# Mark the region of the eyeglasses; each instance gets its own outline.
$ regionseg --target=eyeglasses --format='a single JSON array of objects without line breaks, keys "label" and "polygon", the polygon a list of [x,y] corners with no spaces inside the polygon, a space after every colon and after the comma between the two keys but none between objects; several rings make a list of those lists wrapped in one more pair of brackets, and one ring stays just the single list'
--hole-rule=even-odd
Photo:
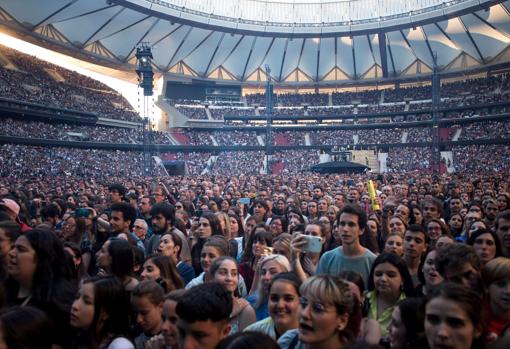
[{"label": "eyeglasses", "polygon": [[136,226],[136,225],[132,227],[135,229],[145,229],[145,227],[141,226]]},{"label": "eyeglasses", "polygon": [[175,207],[178,209],[183,209],[183,206],[181,205],[176,205]]}]

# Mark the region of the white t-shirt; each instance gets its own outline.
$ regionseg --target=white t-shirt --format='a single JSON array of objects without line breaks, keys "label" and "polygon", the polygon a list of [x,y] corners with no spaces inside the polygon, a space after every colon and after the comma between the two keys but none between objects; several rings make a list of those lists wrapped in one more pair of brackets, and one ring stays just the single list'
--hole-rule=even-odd
[{"label": "white t-shirt", "polygon": [[135,349],[134,345],[129,340],[124,337],[121,337],[117,338],[111,342],[107,349]]}]

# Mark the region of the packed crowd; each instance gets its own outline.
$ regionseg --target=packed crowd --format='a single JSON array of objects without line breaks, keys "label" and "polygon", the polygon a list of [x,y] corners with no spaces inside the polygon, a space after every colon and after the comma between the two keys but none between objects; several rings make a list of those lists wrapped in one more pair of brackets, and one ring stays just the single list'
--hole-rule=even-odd
[{"label": "packed crowd", "polygon": [[67,71],[57,66],[2,46],[0,46],[0,55],[4,56],[14,65],[15,69],[8,69],[0,63],[0,93],[2,97],[59,108],[91,112],[103,117],[138,122],[142,121],[124,97],[105,85],[75,72]]},{"label": "packed crowd", "polygon": [[202,106],[177,106],[176,109],[181,113],[190,119],[207,120],[208,118],[204,107]]},{"label": "packed crowd", "polygon": [[[40,122],[6,118],[0,124],[0,135],[27,138],[33,138],[55,140],[80,141],[89,141],[111,143],[127,143],[134,144],[143,142],[143,131],[142,127],[134,128],[107,127],[98,125],[92,126],[73,124]],[[151,142],[157,144],[169,144],[168,132],[150,131]]]},{"label": "packed crowd", "polygon": [[505,121],[503,122],[484,122],[465,125],[462,130],[459,140],[471,140],[485,138],[493,139],[504,138],[510,138],[510,121]]},{"label": "packed crowd", "polygon": [[426,171],[431,169],[432,159],[432,152],[430,148],[415,148],[406,147],[402,148],[391,148],[389,149],[386,163],[388,171],[393,172]]},{"label": "packed crowd", "polygon": [[[0,147],[0,160],[3,166],[0,170],[0,177],[32,177],[43,178],[47,176],[87,176],[98,178],[141,175],[143,168],[143,153],[139,151],[131,151],[90,149],[86,151],[78,148],[45,147],[5,144]],[[198,175],[203,173],[218,174],[227,174],[260,173],[264,164],[264,153],[259,151],[236,151],[232,152],[208,153],[197,152],[193,153],[175,153],[153,154],[165,160],[183,160],[186,164],[188,174]],[[453,168],[458,172],[491,173],[495,171],[510,171],[510,154],[506,145],[474,145],[470,146],[453,146],[452,153]],[[426,172],[431,170],[432,160],[432,150],[426,147],[414,148],[409,147],[397,148],[393,147],[380,152],[389,154],[385,164],[389,172],[421,171]],[[320,162],[316,151],[303,149],[277,152],[274,161],[282,161],[282,170],[288,173],[305,173],[310,171],[310,167]]]},{"label": "packed crowd", "polygon": [[249,152],[243,151],[234,151],[232,152],[220,152],[217,156],[216,161],[209,168],[210,173],[221,175],[229,175],[233,173],[240,174],[257,174],[261,173],[264,162],[264,152],[260,151]]},{"label": "packed crowd", "polygon": [[[441,103],[453,103],[457,105],[464,104],[480,104],[508,99],[510,92],[510,82],[509,75],[505,73],[482,78],[477,78],[460,81],[446,81],[441,83],[440,98],[447,98]],[[432,89],[430,84],[424,86],[400,87],[378,90],[370,90],[355,92],[344,91],[332,93],[332,105],[336,106],[347,105],[371,105],[371,108],[378,108],[380,103],[398,103],[432,99]],[[304,93],[302,94],[274,94],[273,101],[275,105],[286,106],[329,106],[329,96],[325,93]],[[249,105],[265,106],[265,94],[252,94],[246,96]],[[387,111],[400,111],[397,104],[394,110]],[[455,101],[449,101],[452,97]]]},{"label": "packed crowd", "polygon": [[[6,118],[0,125],[0,135],[27,138],[33,138],[55,140],[84,141],[139,144],[143,142],[143,132],[141,128],[129,129],[125,128],[98,126],[89,126],[73,124],[40,122]],[[346,130],[329,130],[309,131],[299,130],[273,131],[273,145],[305,145],[306,134],[310,134],[310,144],[317,145],[380,144],[410,142],[432,142],[432,129],[427,127],[416,128],[393,128]],[[257,139],[258,134],[265,143],[265,129],[254,130],[210,131],[200,131],[196,129],[191,129],[180,132],[184,139],[176,139],[178,143],[194,145],[215,145],[214,140],[218,146],[255,146],[260,145]],[[510,134],[510,122],[506,121],[484,121],[471,124],[455,125],[448,128],[461,129],[459,140],[493,139],[508,138]],[[151,131],[151,143],[158,144],[171,144],[169,132]],[[452,140],[452,133],[444,140]],[[406,137],[402,136],[407,133]]]},{"label": "packed crowd", "polygon": [[224,146],[255,146],[259,145],[257,138],[257,132],[235,131],[231,132],[213,132],[212,135],[219,145]]},{"label": "packed crowd", "polygon": [[94,180],[87,174],[0,178],[0,291],[0,337],[7,348],[209,349],[378,348],[405,349],[465,349],[508,348],[510,336],[510,201],[508,172],[501,170],[484,177],[471,172],[443,176],[411,172],[382,175],[343,175],[289,174],[274,176],[254,174],[206,176],[144,177],[123,174],[103,180]]},{"label": "packed crowd", "polygon": [[[275,106],[299,106],[304,104],[309,105],[328,105],[328,94],[322,93],[314,93],[292,94],[274,94],[272,99]],[[266,101],[266,97],[264,93],[258,93],[254,94],[250,94],[245,97],[249,105],[265,106]]]},{"label": "packed crowd", "polygon": [[457,170],[473,173],[492,173],[500,171],[506,172],[510,172],[510,155],[508,145],[469,145],[471,146],[452,147],[453,152],[454,166]]},{"label": "packed crowd", "polygon": [[230,108],[209,108],[212,118],[216,120],[223,120],[224,115],[225,116],[252,116],[256,115],[255,113],[255,109],[253,108],[248,108],[244,107],[234,108],[228,107]]},{"label": "packed crowd", "polygon": [[7,118],[0,124],[0,135],[19,137],[58,140],[92,141],[114,143],[137,143],[141,142],[142,134],[140,130],[111,127],[93,126],[76,125],[61,123],[63,124],[52,124],[43,122],[31,121],[24,121]]},{"label": "packed crowd", "polygon": [[297,173],[305,171],[309,171],[310,167],[319,164],[319,151],[315,150],[291,150],[285,151],[275,152],[273,156],[273,161],[281,162],[283,166],[282,169],[284,174],[288,174]]}]

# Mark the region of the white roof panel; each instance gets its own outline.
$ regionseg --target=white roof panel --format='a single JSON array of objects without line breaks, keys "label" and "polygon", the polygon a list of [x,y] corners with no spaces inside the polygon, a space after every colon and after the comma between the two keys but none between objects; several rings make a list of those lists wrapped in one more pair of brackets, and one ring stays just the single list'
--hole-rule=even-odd
[{"label": "white roof panel", "polygon": [[102,27],[108,23],[116,15],[120,13],[123,9],[122,7],[115,6],[113,7],[108,7],[101,10],[62,21],[53,24],[55,28],[65,34],[71,42],[78,43],[82,45]]},{"label": "white roof panel", "polygon": [[250,54],[251,50],[255,37],[251,36],[245,36],[237,46],[230,56],[226,60],[223,64],[224,68],[233,74],[239,79],[241,79],[247,61]]},{"label": "white roof panel", "polygon": [[354,65],[352,47],[352,38],[348,37],[341,37],[337,39],[337,66],[341,69],[346,73],[352,77],[354,77]]},{"label": "white roof panel", "polygon": [[316,81],[317,78],[317,55],[320,43],[320,38],[307,38],[305,42],[303,50],[299,64],[299,68],[306,74]]},{"label": "white roof panel", "polygon": [[281,75],[281,79],[283,79],[289,74],[296,69],[301,56],[304,39],[294,39],[292,40],[288,40],[285,56],[282,69]]},{"label": "white roof panel", "polygon": [[356,63],[356,68],[358,75],[362,75],[375,64],[375,63],[367,38],[364,34],[363,36],[354,36],[353,39],[354,48]]},{"label": "white roof panel", "polygon": [[321,79],[330,71],[334,68],[336,63],[335,48],[335,38],[322,38],[320,42],[320,46],[319,69],[319,79]]}]

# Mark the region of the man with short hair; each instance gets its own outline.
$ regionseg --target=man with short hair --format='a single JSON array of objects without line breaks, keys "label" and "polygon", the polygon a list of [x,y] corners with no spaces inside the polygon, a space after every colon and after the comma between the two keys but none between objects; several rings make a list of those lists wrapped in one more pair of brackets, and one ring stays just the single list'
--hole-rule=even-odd
[{"label": "man with short hair", "polygon": [[483,292],[483,288],[481,284],[480,273],[482,264],[480,259],[473,247],[462,243],[454,243],[439,250],[435,262],[438,273],[442,276],[444,280],[460,284],[475,291],[480,293]]},{"label": "man with short hair", "polygon": [[345,194],[341,193],[336,193],[334,197],[334,205],[340,209],[341,211],[345,205],[346,198]]},{"label": "man with short hair", "polygon": [[314,186],[313,191],[313,199],[317,201],[321,199],[324,195],[324,191],[322,187],[320,186]]},{"label": "man with short hair", "polygon": [[50,203],[43,206],[40,211],[41,219],[44,224],[48,224],[51,228],[53,231],[57,228],[56,227],[60,220],[60,211],[59,207],[55,204],[54,203]]},{"label": "man with short hair", "polygon": [[424,226],[417,224],[413,224],[408,227],[405,233],[404,240],[404,260],[407,266],[415,287],[418,286],[419,282],[418,274],[422,259],[427,250],[428,239],[428,235],[425,230]]},{"label": "man with short hair", "polygon": [[461,209],[465,206],[464,205],[461,200],[461,199],[457,197],[454,197],[450,199],[449,204],[450,213],[450,217],[455,214],[459,214]]},{"label": "man with short hair", "polygon": [[357,189],[355,187],[351,187],[348,192],[348,194],[347,198],[350,203],[355,205],[359,204],[360,198],[361,196]]},{"label": "man with short hair", "polygon": [[326,274],[335,275],[344,270],[350,270],[355,271],[361,274],[367,285],[372,264],[376,257],[376,255],[361,245],[360,241],[360,237],[364,232],[367,221],[367,217],[365,213],[359,206],[351,205],[347,205],[340,212],[337,220],[337,224],[342,242],[341,246],[325,253],[321,257],[317,269],[316,274]]},{"label": "man with short hair", "polygon": [[386,195],[386,197],[394,195],[393,194],[393,188],[389,185],[387,185],[382,188],[382,193]]},{"label": "man with short hair", "polygon": [[503,255],[508,258],[510,258],[510,210],[500,211],[495,220],[494,229],[500,241],[502,249]]},{"label": "man with short hair", "polygon": [[140,199],[139,210],[139,218],[143,218],[146,222],[149,227],[150,230],[152,226],[152,224],[150,212],[152,208],[152,207],[156,202],[154,198],[150,196],[146,195]]},{"label": "man with short hair", "polygon": [[186,263],[191,262],[191,255],[189,245],[187,242],[187,238],[183,232],[174,227],[175,219],[175,207],[168,203],[156,203],[152,208],[150,212],[152,219],[152,224],[153,234],[147,243],[147,250],[148,254],[156,253],[159,246],[161,236],[171,231],[175,232],[181,239],[183,243],[181,254],[181,260]]},{"label": "man with short hair", "polygon": [[494,199],[489,199],[483,202],[484,208],[484,216],[485,214],[484,223],[486,224],[487,228],[492,228],[495,222],[497,214],[499,213],[499,209],[498,202]]},{"label": "man with short hair", "polygon": [[232,297],[224,287],[217,283],[204,283],[187,290],[177,304],[176,308],[176,312],[178,316],[177,325],[179,332],[179,336],[178,343],[179,349],[214,349],[221,340],[229,335],[231,328],[229,320],[233,307]]},{"label": "man with short hair", "polygon": [[122,184],[116,183],[111,185],[108,188],[110,196],[109,196],[111,205],[112,204],[114,204],[122,202],[125,194],[127,190],[126,189]]},{"label": "man with short hair", "polygon": [[136,212],[135,208],[128,204],[129,203],[122,202],[116,203],[111,206],[111,213],[110,224],[112,232],[115,236],[123,233],[128,234],[136,218]]},{"label": "man with short hair", "polygon": [[426,224],[429,220],[435,219],[440,219],[442,215],[442,202],[439,200],[435,198],[432,198],[428,199],[424,199],[422,202],[422,206],[423,218]]}]

